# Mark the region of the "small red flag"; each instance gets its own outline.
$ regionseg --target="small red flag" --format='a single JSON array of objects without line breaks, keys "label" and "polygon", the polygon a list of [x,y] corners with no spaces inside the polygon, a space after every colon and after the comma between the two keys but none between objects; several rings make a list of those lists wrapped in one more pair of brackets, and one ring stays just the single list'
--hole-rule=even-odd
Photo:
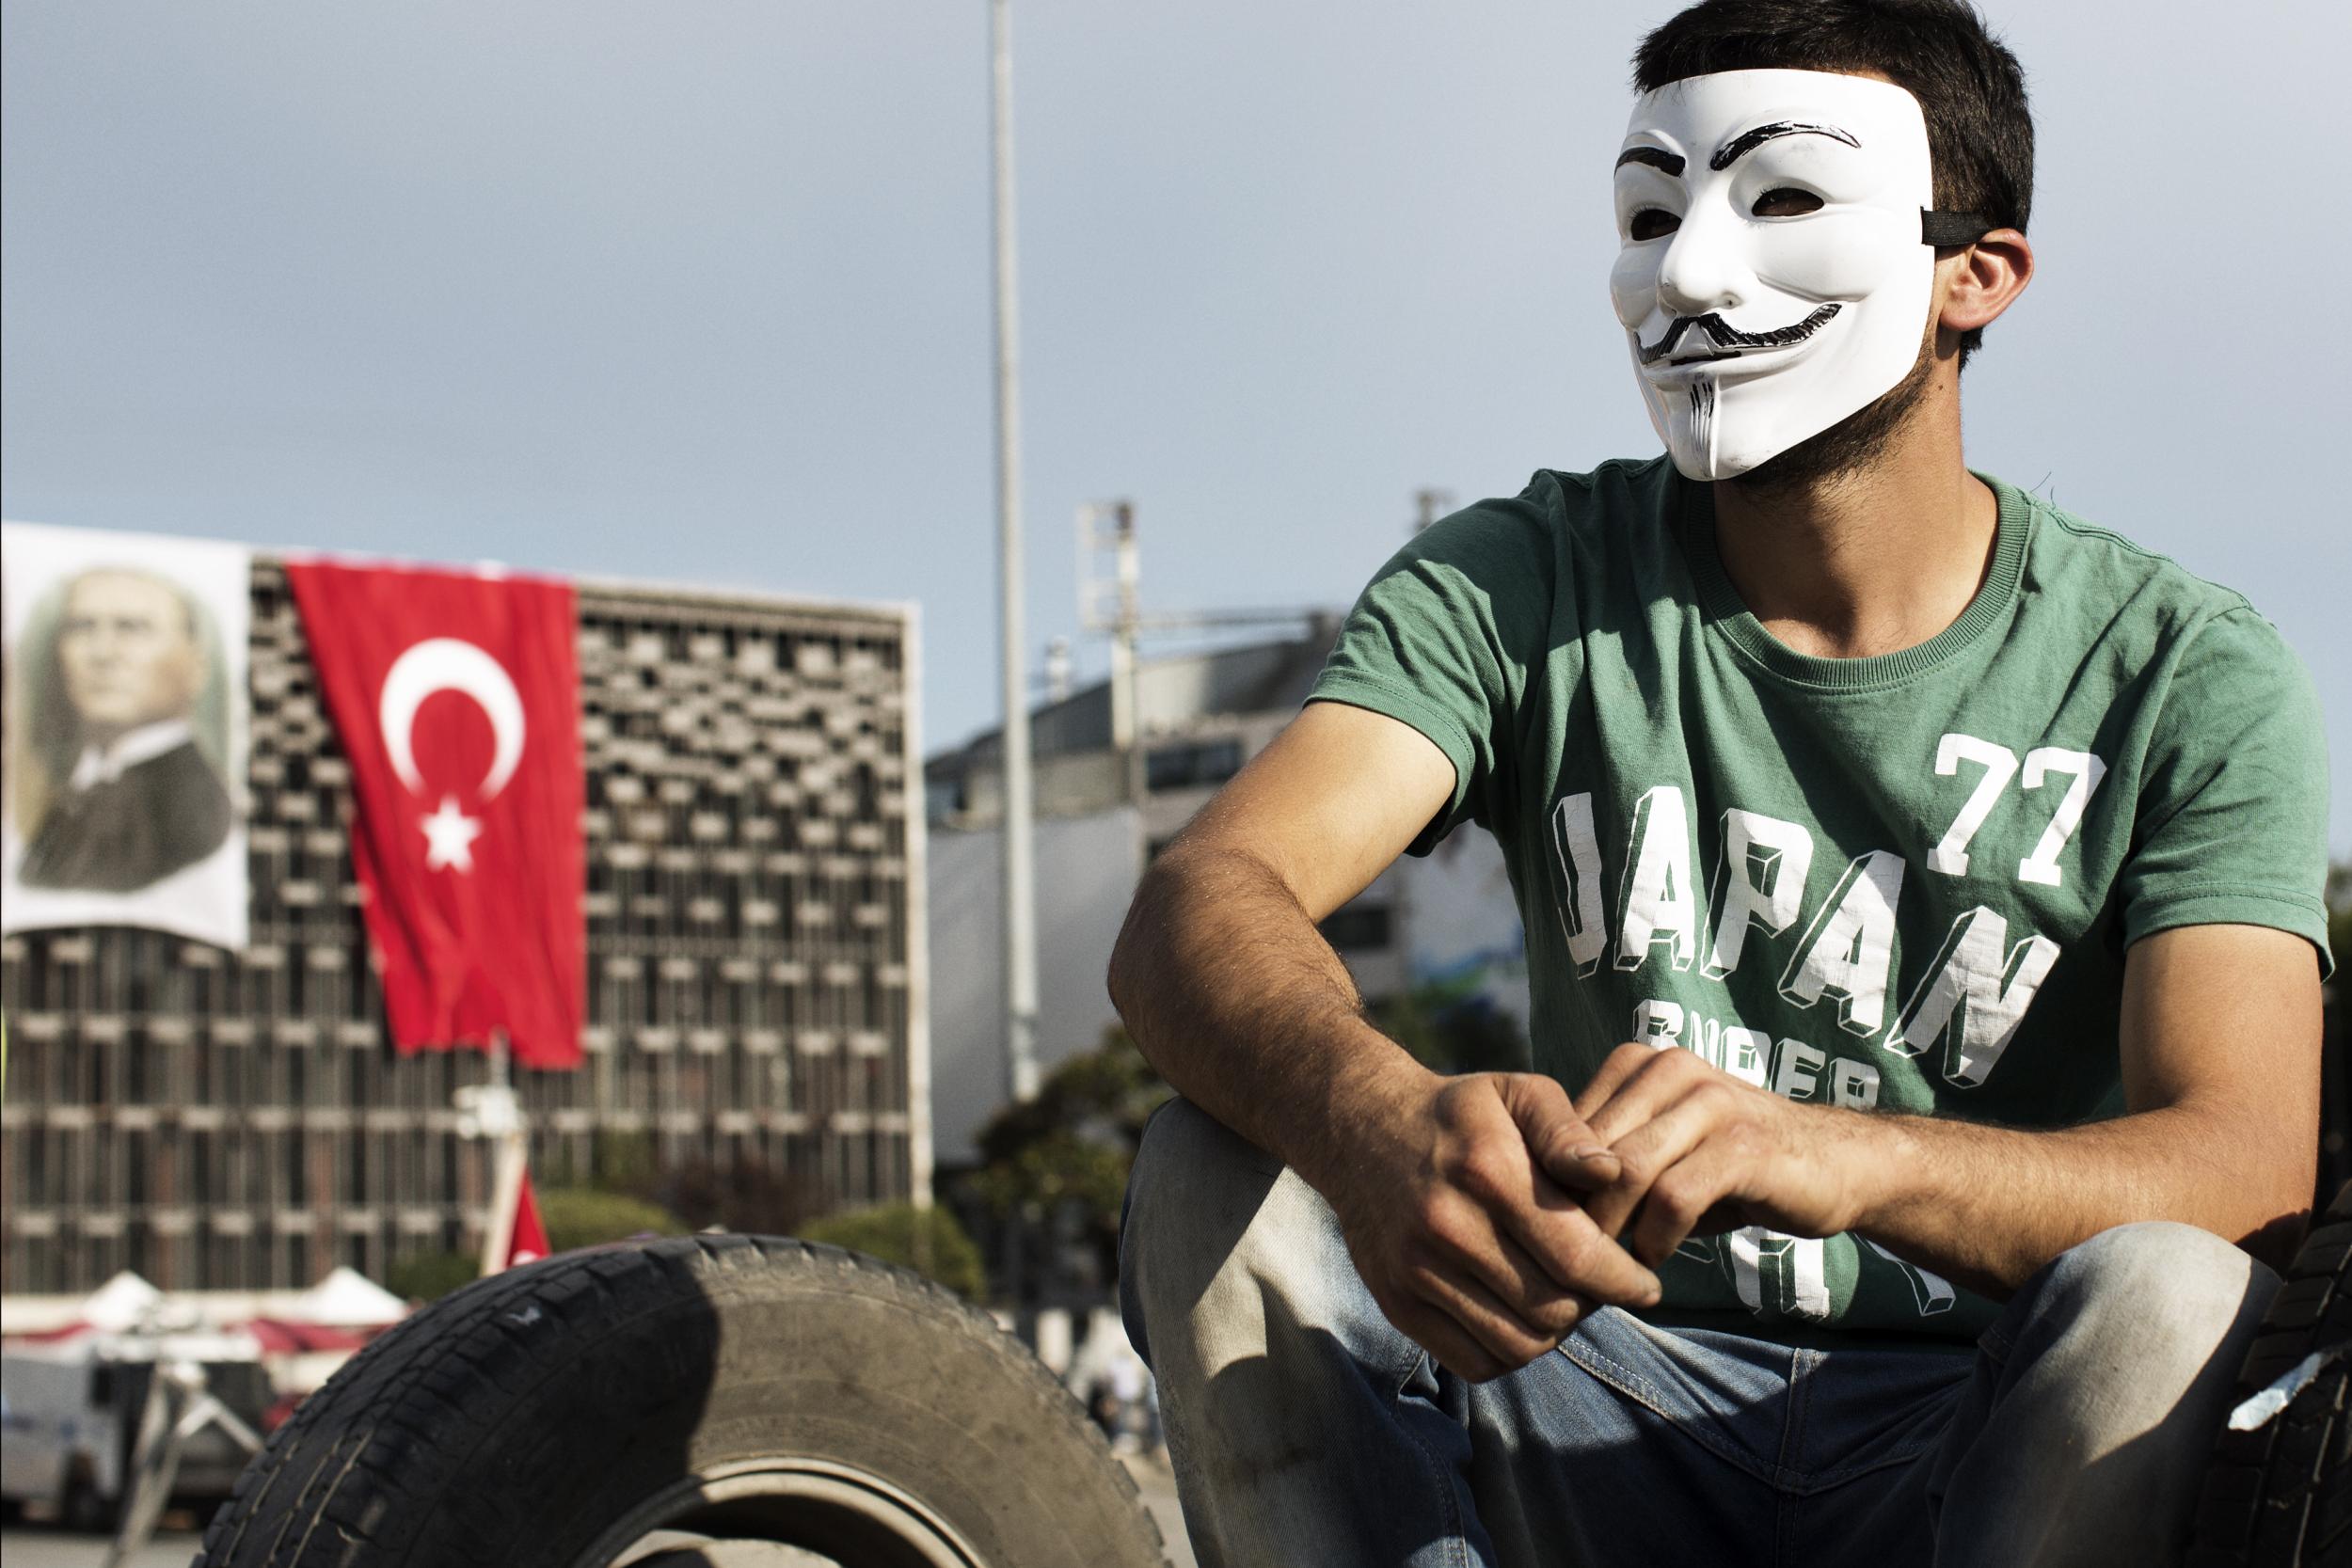
[{"label": "small red flag", "polygon": [[551,1249],[537,1207],[527,1168],[521,1176],[505,1265],[510,1268],[532,1261],[548,1255]]},{"label": "small red flag", "polygon": [[287,569],[324,698],[350,765],[357,813],[350,832],[355,871],[368,895],[362,912],[381,961],[389,1028],[402,1052],[463,1044],[485,1048],[502,1030],[523,1066],[564,1069],[579,1066],[585,984],[583,771],[574,590],[564,583],[432,570],[289,562]]}]

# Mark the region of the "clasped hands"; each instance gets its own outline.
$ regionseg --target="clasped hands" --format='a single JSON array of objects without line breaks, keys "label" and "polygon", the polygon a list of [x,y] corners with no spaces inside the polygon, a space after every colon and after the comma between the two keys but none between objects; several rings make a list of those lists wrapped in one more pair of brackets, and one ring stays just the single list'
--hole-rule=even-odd
[{"label": "clasped hands", "polygon": [[1790,1101],[1735,1078],[1682,1049],[1621,1045],[1577,1098],[1540,1073],[1493,1073],[1456,1078],[1422,1077],[1375,1120],[1371,1148],[1358,1149],[1346,1178],[1327,1190],[1359,1273],[1387,1317],[1450,1370],[1476,1382],[1502,1375],[1552,1350],[1583,1316],[1604,1303],[1641,1308],[1660,1300],[1656,1268],[1687,1238],[1756,1224],[1801,1236],[1831,1235],[1854,1225],[1853,1184],[1842,1158],[1859,1114]]}]

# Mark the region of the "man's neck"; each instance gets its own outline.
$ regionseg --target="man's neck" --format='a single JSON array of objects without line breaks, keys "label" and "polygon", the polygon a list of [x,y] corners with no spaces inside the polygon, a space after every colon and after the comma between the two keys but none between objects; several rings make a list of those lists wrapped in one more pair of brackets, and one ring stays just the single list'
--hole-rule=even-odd
[{"label": "man's neck", "polygon": [[1985,580],[1997,530],[1997,500],[1991,489],[1966,470],[1962,454],[1956,380],[1939,377],[1867,466],[1804,483],[1783,486],[1724,482],[1714,485],[1717,554],[1746,606],[1774,637],[1799,653],[1824,657],[1857,657],[1896,652],[1926,641],[1959,619]]}]

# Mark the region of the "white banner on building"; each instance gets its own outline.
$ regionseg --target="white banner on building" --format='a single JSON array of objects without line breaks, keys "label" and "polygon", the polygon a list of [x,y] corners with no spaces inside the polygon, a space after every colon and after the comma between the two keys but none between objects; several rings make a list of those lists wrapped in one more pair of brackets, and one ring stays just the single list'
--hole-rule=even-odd
[{"label": "white banner on building", "polygon": [[5,764],[0,766],[0,931],[116,924],[157,928],[235,949],[246,945],[248,897],[245,813],[251,551],[241,545],[10,523],[0,525],[0,633],[7,667]]}]

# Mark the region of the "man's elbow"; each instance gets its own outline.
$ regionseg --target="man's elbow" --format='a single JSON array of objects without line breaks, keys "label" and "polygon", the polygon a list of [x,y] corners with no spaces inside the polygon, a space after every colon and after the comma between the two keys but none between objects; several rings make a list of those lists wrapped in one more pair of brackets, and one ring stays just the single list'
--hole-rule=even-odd
[{"label": "man's elbow", "polygon": [[1105,977],[1109,1000],[1133,1032],[1137,1006],[1148,1006],[1150,993],[1162,958],[1188,910],[1199,907],[1220,855],[1215,848],[1197,846],[1183,835],[1154,857],[1140,878],[1112,951]]},{"label": "man's elbow", "polygon": [[1133,994],[1132,960],[1130,943],[1131,925],[1123,926],[1116,941],[1105,973],[1106,993],[1114,1010],[1132,1031],[1131,999]]},{"label": "man's elbow", "polygon": [[2248,1216],[2248,1233],[2239,1239],[2245,1250],[2283,1271],[2309,1229],[2317,1178],[2317,1150],[2314,1144],[2307,1158],[2273,1160],[2268,1181],[2260,1189],[2267,1199],[2257,1203]]},{"label": "man's elbow", "polygon": [[1159,940],[1153,933],[1168,895],[1168,852],[1165,852],[1146,868],[1134,895],[1112,950],[1105,976],[1107,994],[1115,1009],[1133,1032],[1135,1024],[1134,1007],[1145,985],[1144,976],[1148,955]]},{"label": "man's elbow", "polygon": [[2275,1118],[2258,1109],[2229,1117],[2211,1132],[2218,1147],[2241,1151],[2228,1179],[2216,1184],[2217,1195],[2231,1211],[2230,1222],[2213,1227],[2256,1257],[2281,1269],[2291,1259],[2308,1228],[2318,1175],[2318,1142],[2315,1114],[2309,1136],[2282,1135]]}]

